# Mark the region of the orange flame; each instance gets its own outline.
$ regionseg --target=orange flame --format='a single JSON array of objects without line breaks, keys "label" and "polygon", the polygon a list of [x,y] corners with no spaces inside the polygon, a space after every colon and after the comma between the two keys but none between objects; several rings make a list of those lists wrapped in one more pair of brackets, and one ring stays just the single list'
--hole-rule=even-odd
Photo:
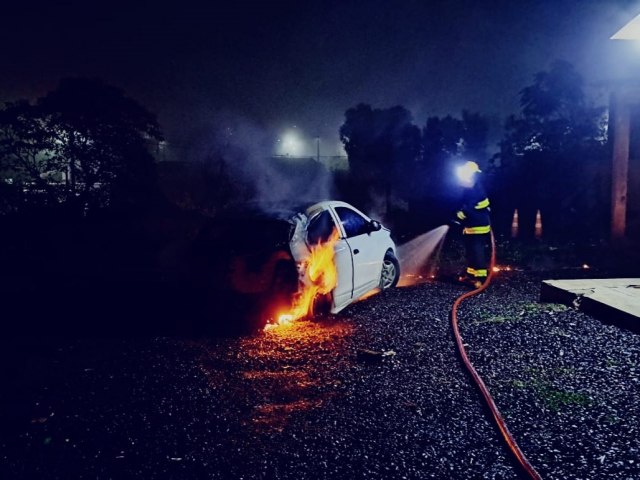
[{"label": "orange flame", "polygon": [[313,303],[316,296],[330,293],[335,287],[337,283],[337,271],[335,263],[335,254],[334,247],[339,239],[339,232],[334,228],[332,233],[327,241],[311,247],[309,255],[305,263],[306,267],[305,274],[308,281],[303,283],[300,291],[296,294],[291,311],[280,315],[276,323],[266,325],[265,330],[273,328],[280,325],[288,325],[301,318],[313,313]]}]

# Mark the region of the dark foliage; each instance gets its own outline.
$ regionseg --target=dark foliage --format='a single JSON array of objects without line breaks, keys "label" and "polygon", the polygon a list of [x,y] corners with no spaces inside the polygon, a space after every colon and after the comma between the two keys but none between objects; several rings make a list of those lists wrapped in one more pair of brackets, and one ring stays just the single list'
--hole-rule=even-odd
[{"label": "dark foliage", "polygon": [[421,131],[413,122],[410,112],[401,106],[385,109],[375,109],[363,103],[346,111],[345,121],[340,130],[341,139],[349,158],[350,171],[344,175],[336,175],[337,187],[346,199],[377,215],[391,225],[398,234],[421,233],[430,228],[446,222],[459,197],[460,192],[452,174],[455,161],[472,158],[481,162],[485,160],[488,122],[481,114],[463,111],[461,119],[450,116],[442,117],[430,117]]},{"label": "dark foliage", "polygon": [[392,201],[391,196],[394,186],[401,185],[417,161],[420,148],[420,131],[412,122],[411,112],[400,106],[384,109],[374,109],[368,105],[361,104],[345,112],[345,121],[340,130],[340,137],[349,158],[351,185],[355,202],[366,208],[380,208],[385,212],[389,210]]},{"label": "dark foliage", "polygon": [[520,92],[521,113],[508,119],[506,123],[506,135],[502,142],[496,174],[501,187],[498,191],[502,203],[509,206],[508,211],[518,208],[525,238],[533,236],[533,220],[536,210],[541,210],[548,234],[567,232],[583,237],[596,237],[605,226],[608,203],[606,184],[606,119],[604,108],[592,106],[586,99],[582,78],[568,62],[555,61],[549,70],[535,75],[534,82]]},{"label": "dark foliage", "polygon": [[450,116],[442,117],[429,117],[422,131],[422,161],[423,175],[417,175],[423,187],[417,189],[418,196],[422,198],[426,195],[451,196],[451,191],[455,189],[456,184],[452,182],[453,165],[460,160],[473,160],[482,164],[486,157],[488,125],[487,119],[478,113],[463,111],[461,119]]},{"label": "dark foliage", "polygon": [[72,214],[83,215],[108,206],[129,206],[147,201],[155,181],[154,160],[148,150],[148,142],[162,139],[155,117],[135,101],[125,96],[123,92],[98,80],[74,78],[62,80],[58,88],[32,104],[25,100],[7,104],[0,114],[0,164],[4,180],[14,186],[22,201],[17,203],[11,201],[17,193],[3,197],[4,210],[18,210],[26,204],[40,206],[62,206]]},{"label": "dark foliage", "polygon": [[178,161],[159,163],[158,168],[158,174],[159,186],[166,199],[179,208],[186,211],[194,211],[212,217],[231,204],[240,201],[248,201],[254,193],[251,185],[234,177],[227,164],[219,158],[208,158],[203,161],[195,162],[184,162]]}]

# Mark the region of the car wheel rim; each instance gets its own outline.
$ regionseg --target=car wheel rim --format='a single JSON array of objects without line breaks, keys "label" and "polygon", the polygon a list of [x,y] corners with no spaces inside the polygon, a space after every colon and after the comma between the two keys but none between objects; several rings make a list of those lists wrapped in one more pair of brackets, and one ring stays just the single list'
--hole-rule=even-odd
[{"label": "car wheel rim", "polygon": [[390,260],[386,260],[383,262],[382,275],[382,288],[385,289],[391,287],[395,278],[396,273],[396,269],[394,264]]}]

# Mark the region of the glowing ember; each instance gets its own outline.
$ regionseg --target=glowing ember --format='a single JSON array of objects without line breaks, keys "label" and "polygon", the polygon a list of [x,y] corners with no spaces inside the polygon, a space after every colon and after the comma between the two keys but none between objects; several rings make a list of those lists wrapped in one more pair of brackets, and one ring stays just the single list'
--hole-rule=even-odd
[{"label": "glowing ember", "polygon": [[276,323],[265,325],[265,331],[277,326],[288,325],[301,318],[313,313],[313,301],[319,295],[329,294],[335,287],[337,283],[337,272],[335,264],[335,254],[334,247],[339,238],[339,232],[334,228],[331,236],[326,242],[318,244],[310,248],[309,256],[306,261],[306,269],[305,278],[300,291],[296,294],[291,311],[280,315]]},{"label": "glowing ember", "polygon": [[492,269],[493,272],[507,271],[511,271],[514,269],[510,266],[494,266]]}]

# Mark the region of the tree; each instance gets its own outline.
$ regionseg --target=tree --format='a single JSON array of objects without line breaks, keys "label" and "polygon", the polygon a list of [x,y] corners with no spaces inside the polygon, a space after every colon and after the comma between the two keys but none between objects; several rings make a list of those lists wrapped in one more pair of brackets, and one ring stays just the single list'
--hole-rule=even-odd
[{"label": "tree", "polygon": [[462,115],[463,133],[462,137],[463,145],[463,153],[473,159],[480,162],[486,158],[487,140],[489,129],[489,122],[487,118],[478,113],[473,113],[463,110]]},{"label": "tree", "polygon": [[503,143],[504,157],[524,157],[528,152],[541,152],[547,154],[555,154],[595,147],[602,145],[606,139],[604,133],[603,108],[590,105],[585,98],[583,80],[570,63],[563,61],[555,61],[548,72],[540,72],[535,75],[533,84],[521,90],[520,95],[521,115],[508,117],[506,128],[507,135]]},{"label": "tree", "polygon": [[160,141],[162,137],[155,117],[135,101],[125,96],[121,90],[104,84],[100,80],[75,78],[62,80],[58,88],[31,104],[26,100],[7,105],[0,113],[0,160],[4,175],[25,186],[26,191],[46,194],[46,204],[61,204],[73,211],[86,214],[90,210],[116,204],[124,205],[141,200],[154,180],[154,160],[148,149],[148,141]]},{"label": "tree", "polygon": [[[13,103],[7,103],[4,109],[0,111],[0,168],[4,189],[5,210],[15,209],[21,193],[27,188],[33,191],[39,191],[45,202],[56,203],[62,193],[58,183],[50,181],[51,174],[57,172],[62,168],[61,159],[53,153],[56,147],[54,132],[48,128],[47,123],[39,108],[23,100]],[[6,201],[13,196],[14,202]]]},{"label": "tree", "polygon": [[515,200],[513,207],[519,208],[521,220],[525,221],[525,236],[531,237],[533,233],[533,216],[537,209],[542,209],[547,226],[558,231],[568,229],[568,221],[589,217],[594,218],[593,212],[585,216],[589,201],[596,208],[595,195],[588,195],[597,188],[593,174],[587,174],[587,166],[603,156],[606,139],[604,108],[592,106],[587,100],[582,78],[570,63],[563,61],[554,61],[548,71],[536,73],[532,84],[522,89],[520,93],[521,112],[518,116],[512,115],[507,120],[499,157],[501,182],[509,187],[510,194]]},{"label": "tree", "polygon": [[426,163],[438,162],[446,158],[457,156],[461,153],[462,142],[464,127],[460,120],[449,115],[443,118],[437,117],[429,117],[423,130],[422,141],[423,139],[423,161]]},{"label": "tree", "polygon": [[350,174],[353,185],[359,187],[359,203],[364,203],[369,208],[377,198],[384,198],[385,212],[388,212],[392,202],[391,197],[395,186],[396,192],[404,193],[402,184],[406,174],[417,160],[420,148],[420,130],[415,126],[410,112],[401,105],[386,109],[375,109],[365,104],[360,104],[345,113],[345,121],[340,130],[340,137],[349,158]]},{"label": "tree", "polygon": [[416,189],[417,197],[421,198],[428,193],[432,196],[445,197],[456,197],[456,185],[453,181],[452,172],[452,163],[463,158],[481,163],[485,160],[488,128],[488,120],[478,113],[471,113],[465,110],[462,114],[462,118],[456,118],[449,115],[445,117],[429,117],[422,131],[422,155],[420,169],[414,176],[420,182]]},{"label": "tree", "polygon": [[486,154],[488,127],[488,120],[478,113],[473,113],[463,110],[461,119],[456,118],[449,115],[445,117],[429,117],[423,130],[423,162],[428,163],[449,158],[464,157],[472,158],[476,161],[482,161]]}]

